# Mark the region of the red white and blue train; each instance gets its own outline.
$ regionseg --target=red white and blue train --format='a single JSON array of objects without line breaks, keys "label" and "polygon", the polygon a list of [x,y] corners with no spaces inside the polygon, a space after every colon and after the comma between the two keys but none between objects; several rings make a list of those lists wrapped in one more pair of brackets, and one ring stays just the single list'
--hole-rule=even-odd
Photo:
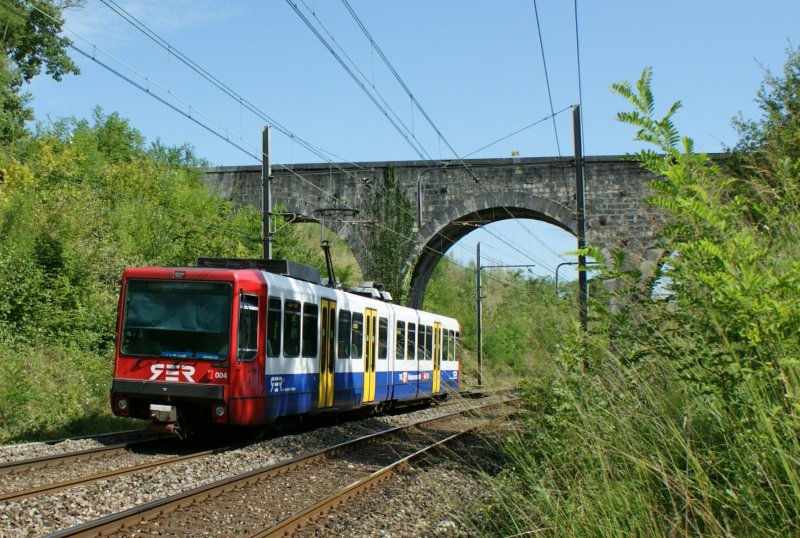
[{"label": "red white and blue train", "polygon": [[454,319],[389,303],[385,293],[365,286],[348,292],[323,285],[317,269],[283,260],[200,259],[197,267],[150,267],[126,269],[122,281],[111,402],[115,415],[151,420],[151,430],[185,435],[219,426],[269,426],[286,419],[369,407],[382,408],[419,400],[427,400],[460,390],[460,324]]}]

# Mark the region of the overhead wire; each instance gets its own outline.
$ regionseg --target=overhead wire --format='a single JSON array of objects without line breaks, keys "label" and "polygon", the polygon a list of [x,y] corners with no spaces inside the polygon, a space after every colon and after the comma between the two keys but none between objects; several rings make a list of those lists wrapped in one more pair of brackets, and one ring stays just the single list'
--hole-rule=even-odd
[{"label": "overhead wire", "polygon": [[[146,93],[155,99],[241,151],[258,161],[263,160],[257,154],[249,151],[243,146],[248,145],[256,152],[261,153],[258,149],[242,140],[242,144],[234,142],[197,118],[188,113],[151,91],[149,87],[138,83],[134,80],[96,57],[97,50],[144,79],[179,101],[189,107],[190,112],[197,109],[187,102],[179,97],[170,89],[153,81],[146,75],[141,73],[72,30],[66,25],[61,26],[83,41],[92,46],[95,54],[90,54],[73,43],[69,47],[91,60],[136,88]],[[339,204],[339,207],[357,212],[359,211],[331,193],[312,182],[291,168],[277,162],[274,166],[284,169],[326,197]],[[193,68],[207,72],[178,51],[170,46],[172,51],[193,64]],[[340,165],[331,163],[351,178],[355,178],[352,173],[344,169]],[[218,86],[228,87],[216,79],[212,80],[204,76]],[[167,43],[152,32],[152,37],[163,43]],[[294,139],[301,140],[290,131],[286,130]],[[217,125],[228,133],[228,129],[217,123]],[[206,114],[198,113],[213,122]],[[412,216],[409,211],[405,211],[407,215]],[[31,7],[38,10],[36,6]],[[209,77],[214,78],[210,73]]]},{"label": "overhead wire", "polygon": [[[227,95],[258,116],[272,124],[280,131],[322,158],[326,159],[319,149],[294,134],[268,115],[253,105],[221,81],[171,45],[128,12],[122,8],[112,0],[101,0],[106,6],[119,15],[145,35],[215,86]],[[367,77],[359,70],[357,66],[347,54],[315,14],[313,15],[336,45],[353,65],[365,81]],[[400,120],[400,123],[411,135],[418,142],[412,131]],[[383,102],[388,106],[388,104],[381,94],[377,90],[373,83],[373,87]],[[184,113],[176,108],[176,110],[196,122],[191,116]],[[397,114],[389,106],[388,108],[399,121]],[[314,187],[329,195],[331,194],[315,185]],[[347,174],[347,172],[338,164],[335,166]],[[298,13],[305,21],[308,26],[310,22],[302,16],[302,14]],[[240,147],[239,149],[244,151],[258,160],[259,159]],[[333,51],[329,45],[329,50],[343,63]],[[158,99],[170,106],[164,99]],[[290,3],[297,10],[296,5]],[[410,215],[409,211],[405,211],[406,214]],[[205,129],[209,128],[201,124]],[[431,157],[425,152],[429,158]]]},{"label": "overhead wire", "polygon": [[[263,155],[257,148],[243,141],[239,143],[235,142],[221,132],[216,130],[190,113],[198,110],[186,101],[179,97],[170,89],[154,81],[149,77],[130,66],[71,29],[66,25],[62,24],[62,28],[68,31],[92,47],[94,54],[90,53],[71,42],[69,47],[102,67],[132,86],[172,109],[247,155],[260,162]],[[276,162],[274,166],[284,169],[298,179],[306,183],[313,189],[341,204],[346,209],[358,211],[333,194],[318,186],[291,168]],[[147,81],[148,85],[141,84],[105,62],[97,58],[97,51],[101,52],[109,58]],[[151,91],[150,83],[155,87],[174,98],[188,107],[190,112],[181,109],[173,103]],[[206,118],[220,128],[224,129],[226,133],[231,132],[201,112],[196,112],[199,116]],[[8,10],[15,9],[17,15],[26,16],[16,8],[4,4],[0,5]],[[48,17],[54,18],[40,9],[34,3],[31,7]],[[244,146],[249,146],[254,149],[256,153],[249,152]]]},{"label": "overhead wire", "polygon": [[[177,112],[204,129],[228,143],[254,159],[260,160],[256,153],[251,153],[241,145],[235,142],[225,135],[206,124],[201,121],[191,113],[195,109],[187,102],[172,94],[178,100],[189,107],[188,113],[172,103],[151,91],[149,87],[138,83],[131,78],[125,75],[108,64],[98,59],[95,54],[91,54],[70,42],[69,48],[91,60],[134,87],[146,93],[166,106]],[[225,129],[223,126],[215,122],[201,112],[197,113],[213,122],[217,126]]]},{"label": "overhead wire", "polygon": [[[301,138],[254,105],[193,60],[174,47],[150,28],[112,0],[102,0],[100,1],[146,36],[216,87],[226,95],[242,105],[248,110],[273,126],[292,140],[297,142],[352,179],[356,179],[353,173],[343,168],[341,163],[335,163],[323,154],[334,155],[317,147]],[[358,164],[346,162],[358,169],[366,170]],[[316,188],[321,190],[330,196],[329,192],[309,183]],[[413,217],[409,211],[403,211],[408,215]],[[347,206],[346,209],[355,209]],[[252,155],[257,160],[262,160]]]},{"label": "overhead wire", "polygon": [[348,65],[320,33],[317,29],[299,8],[296,3],[291,0],[286,0],[286,2],[295,12],[318,39],[328,50],[334,57],[340,65],[369,98],[378,109],[383,113],[385,117],[421,159],[425,159],[424,151],[414,145],[409,138],[381,104],[379,103],[377,99],[368,89],[364,83],[360,81],[356,75]]},{"label": "overhead wire", "polygon": [[372,83],[369,79],[358,66],[343,47],[339,43],[320,18],[317,16],[316,11],[309,7],[305,0],[300,0],[311,14],[331,41],[348,61],[353,68],[360,76],[362,80],[370,86],[386,109],[389,110],[399,125],[413,138],[420,150],[429,161],[433,159],[416,137],[414,130],[412,116],[412,127],[409,128],[387,101],[374,83],[374,74]]},{"label": "overhead wire", "polygon": [[[483,185],[479,178],[471,170],[446,139],[405,83],[397,71],[388,59],[347,0],[341,0],[346,8],[367,38],[372,46],[406,92],[412,102],[422,114],[437,134],[440,140],[444,142],[459,161],[471,174],[476,182],[493,195],[491,191]],[[551,88],[547,71],[546,61],[536,0],[534,0],[534,5],[541,52],[545,73],[551,114],[547,119],[552,118],[556,142],[560,161],[563,159],[560,146],[555,116],[570,108],[566,107],[557,113],[554,111]],[[474,153],[492,145],[540,122],[536,122],[529,126],[475,151]],[[559,258],[563,260],[562,256],[554,251],[546,244],[531,234],[536,240]],[[562,168],[562,179],[565,184],[565,191],[570,191]],[[575,1],[576,41],[577,39],[577,0]],[[514,249],[533,261],[541,262],[515,248]],[[511,212],[501,204],[503,208],[513,220]],[[554,273],[553,268],[547,268],[550,272]],[[580,62],[578,62],[580,71]]]},{"label": "overhead wire", "polygon": [[463,156],[465,158],[469,157],[492,146],[527,130],[561,114],[567,110],[571,109],[571,105],[569,105],[556,112],[552,113],[547,116],[515,131],[477,149]]},{"label": "overhead wire", "polygon": [[[578,92],[578,102],[582,110],[583,110],[582,74],[580,52],[579,27],[578,24],[578,7],[577,0],[574,0],[575,37],[576,45],[576,62],[577,70]],[[583,134],[585,131],[583,127],[584,116],[582,113],[580,117],[581,123],[581,146],[585,148],[585,145],[583,139]]]},{"label": "overhead wire", "polygon": [[[196,117],[186,113],[172,103],[150,91],[149,87],[138,83],[110,65],[98,59],[95,54],[91,54],[70,42],[70,48],[96,63],[135,88],[149,95],[174,111],[179,113],[185,117],[246,154],[258,159],[255,155],[240,145],[227,138]],[[62,23],[62,28],[67,30],[93,47],[95,51],[99,50],[104,54],[121,65],[147,80],[152,82],[150,78],[134,69],[96,45]],[[288,172],[329,198],[341,203],[344,208],[357,211],[335,195],[318,186],[292,169],[283,166]],[[377,222],[373,222],[373,224],[391,233],[407,239],[413,239],[414,236],[404,234]],[[446,254],[430,246],[426,245],[422,248],[430,251],[447,260]],[[3,4],[7,10],[13,10],[16,14],[24,17],[26,14],[21,12],[17,9]],[[171,95],[176,95],[169,88],[153,82],[156,87],[162,88]],[[30,6],[46,16],[51,17],[36,6]],[[176,97],[181,102],[193,109],[192,105],[185,101]],[[460,264],[456,264],[463,268]]]},{"label": "overhead wire", "polygon": [[[345,63],[337,53],[333,50],[333,46],[327,41],[303,14],[295,3],[290,0],[286,0],[298,16],[300,16],[303,21],[334,56],[342,67],[345,68],[348,73],[356,82],[365,92],[369,93],[364,83],[358,81],[353,71],[346,66]],[[366,29],[358,18],[352,10],[352,8],[347,4],[346,0],[344,1],[359,24],[363,31],[365,31],[369,37],[371,42],[382,58],[388,63],[388,60],[380,49],[371,37]],[[313,17],[318,21],[323,28],[326,33],[330,36],[332,41],[336,44],[337,47],[343,50],[342,48],[335,39],[330,32],[319,19],[316,14],[312,12]],[[500,240],[511,248],[529,257],[529,256],[521,251],[516,247],[510,243],[500,238],[495,234],[491,234]],[[537,260],[531,257],[531,261],[538,263],[544,267],[548,267],[547,264],[539,260]],[[404,82],[400,79],[403,86],[410,96],[410,92]],[[380,106],[376,101],[374,97],[371,97],[373,101],[377,106],[383,110]],[[430,123],[431,122],[430,117],[423,111],[423,113]],[[391,67],[395,74],[395,76],[399,78],[399,74]],[[349,56],[343,51],[344,55],[352,62]],[[404,210],[405,214],[409,214],[408,212]],[[304,4],[308,10],[308,6],[304,3]],[[442,134],[436,129],[438,134]],[[426,153],[430,161],[430,156]],[[358,72],[363,74],[359,69]],[[554,270],[550,269],[551,273]],[[417,102],[418,108],[420,106]],[[384,114],[386,115],[385,109]],[[424,148],[421,150],[424,151]],[[393,123],[395,126],[397,125]]]},{"label": "overhead wire", "polygon": [[[517,220],[508,208],[500,202],[494,192],[485,185],[458,153],[443,134],[427,112],[421,105],[373,37],[347,0],[341,0],[343,4],[379,56],[416,107],[441,140],[453,154],[458,162],[471,176],[474,181],[492,197],[495,201],[512,219]],[[563,259],[561,255],[556,252],[528,230],[523,224],[519,223],[523,230],[535,240],[557,257]],[[525,255],[534,262],[541,263],[541,261],[534,258],[530,255]]]},{"label": "overhead wire", "polygon": [[[191,114],[194,109],[188,102],[180,100],[189,107],[190,113],[187,114],[174,105],[150,91],[149,87],[139,84],[104,62],[97,59],[95,54],[90,54],[73,44],[72,49],[92,60],[135,87],[161,102],[165,105],[206,129],[243,152],[259,160],[256,156],[220,133],[215,131]],[[331,193],[309,181],[301,175],[284,166],[288,171],[307,183],[313,188],[343,204],[347,208],[355,210]],[[110,58],[136,73],[149,82],[152,82],[147,76],[133,69],[125,63],[104,51],[99,49]],[[445,253],[427,245],[423,247],[450,261]],[[96,53],[98,47],[64,25],[63,27],[91,45]],[[406,238],[414,238],[411,236],[403,236],[401,233],[377,223],[381,227],[393,233]],[[163,87],[167,93],[173,94],[168,88]],[[227,131],[222,125],[216,124]],[[208,116],[202,115],[209,119]]]},{"label": "overhead wire", "polygon": [[[267,121],[274,122],[274,120],[251,104],[206,70],[164,40],[140,21],[110,0],[100,0],[110,8],[112,3],[117,9],[111,9],[139,30],[206,79],[238,102],[244,103],[251,112],[255,113]],[[180,113],[255,159],[261,161],[259,157],[225,138],[198,120],[185,113],[164,99],[148,91],[146,87],[139,84],[75,46],[70,45],[78,52],[88,57],[135,87],[147,93],[159,101]],[[274,166],[283,168],[296,177],[306,183],[312,188],[336,202],[344,209],[348,209],[357,212],[361,211],[354,208],[330,192],[320,187],[292,169],[279,163]],[[311,145],[278,123],[278,129],[291,138],[300,142],[308,149]],[[351,172],[342,168],[341,164],[329,163],[350,177],[355,178]],[[96,48],[96,46],[75,32],[64,26],[68,30],[84,41]],[[110,58],[128,67],[125,63],[104,51]],[[166,92],[170,95],[176,95],[166,87]],[[409,212],[398,206],[402,210],[409,216],[414,216]],[[316,154],[324,159],[324,155]],[[359,168],[364,169],[358,165],[353,165]],[[147,79],[144,74],[139,75]]]},{"label": "overhead wire", "polygon": [[[228,143],[247,154],[250,155],[248,151],[227,138],[222,137],[219,133],[210,128],[195,117],[186,114],[177,107],[149,91],[147,87],[137,83],[117,70],[99,60],[73,44],[70,44],[70,48],[94,61],[136,88],[147,93],[159,101],[173,110],[182,114],[195,123],[208,130]],[[448,262],[454,263],[463,269],[470,270],[467,268],[450,259],[444,252],[438,251],[430,247],[426,246],[424,248],[432,251]],[[310,182],[300,175],[295,174],[302,180],[311,184],[311,186],[334,198],[336,196],[320,188]],[[242,231],[234,230],[230,230],[244,237],[253,238]],[[380,226],[395,234],[402,235],[398,232],[390,228],[384,227],[379,223],[376,223]],[[23,17],[27,14],[20,12],[16,7],[12,12]],[[294,173],[294,171],[287,168],[289,172]],[[9,7],[4,5],[5,6],[8,11]],[[411,238],[410,235],[405,237]],[[38,9],[34,5],[34,9]]]},{"label": "overhead wire", "polygon": [[[560,139],[558,133],[557,125],[555,118],[550,80],[548,72],[545,52],[544,47],[544,43],[541,30],[540,18],[538,12],[537,1],[533,0],[534,11],[538,36],[546,85],[553,126],[554,134],[559,161],[563,159],[560,144]],[[563,169],[561,169],[562,181],[564,182],[565,192],[569,192],[569,187]]]},{"label": "overhead wire", "polygon": [[307,141],[283,125],[273,117],[262,110],[189,57],[173,46],[145,24],[123,8],[113,0],[99,0],[105,5],[129,24],[203,78],[254,115],[261,119],[292,140],[327,162],[341,170],[344,171],[340,164],[333,162],[331,156],[357,168],[361,167]]}]

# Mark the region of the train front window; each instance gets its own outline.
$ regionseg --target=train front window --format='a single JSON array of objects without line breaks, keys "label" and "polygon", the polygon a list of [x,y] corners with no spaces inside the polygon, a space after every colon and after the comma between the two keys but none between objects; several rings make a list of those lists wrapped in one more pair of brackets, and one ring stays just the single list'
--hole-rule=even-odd
[{"label": "train front window", "polygon": [[231,321],[232,287],[229,283],[212,282],[128,280],[126,288],[120,347],[120,352],[127,355],[218,360],[225,360],[229,357]]}]

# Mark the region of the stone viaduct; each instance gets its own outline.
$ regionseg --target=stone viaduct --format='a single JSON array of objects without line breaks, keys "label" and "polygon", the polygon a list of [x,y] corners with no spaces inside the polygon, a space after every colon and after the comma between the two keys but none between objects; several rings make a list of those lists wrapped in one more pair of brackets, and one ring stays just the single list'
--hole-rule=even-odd
[{"label": "stone viaduct", "polygon": [[[333,213],[330,209],[362,210],[369,199],[370,190],[382,180],[391,166],[419,221],[416,231],[414,251],[407,261],[406,270],[411,270],[411,289],[408,304],[415,307],[421,306],[426,286],[438,261],[454,243],[480,225],[512,218],[528,218],[547,222],[576,234],[575,164],[573,158],[509,158],[444,162],[428,161],[304,164],[273,168],[272,195],[274,205],[282,204],[301,221],[325,221]],[[619,156],[584,158],[586,229],[586,243],[608,251],[620,248],[645,269],[657,262],[657,254],[647,249],[664,216],[643,202],[649,193],[646,183],[654,177],[635,162]],[[231,197],[235,204],[250,204],[261,208],[261,167],[256,166],[213,167],[205,170],[205,180],[223,195]],[[365,267],[365,246],[353,229],[354,224],[343,229],[341,233],[361,267]],[[517,246],[522,250],[536,248],[533,242]]]}]

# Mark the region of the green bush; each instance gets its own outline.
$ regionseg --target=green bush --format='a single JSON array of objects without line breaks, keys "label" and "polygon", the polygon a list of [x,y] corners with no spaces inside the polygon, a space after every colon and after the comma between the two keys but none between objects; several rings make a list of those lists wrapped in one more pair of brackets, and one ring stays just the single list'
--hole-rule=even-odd
[{"label": "green bush", "polygon": [[[0,149],[0,366],[4,374],[0,384],[0,441],[39,438],[53,433],[91,428],[91,423],[112,421],[107,402],[110,379],[119,283],[123,271],[127,266],[193,264],[198,256],[258,257],[261,253],[261,215],[251,207],[235,209],[230,201],[210,192],[197,165],[204,164],[187,147],[169,148],[157,143],[148,148],[140,134],[116,114],[107,115],[98,110],[91,121],[69,119],[39,129],[35,134]],[[285,229],[276,238],[276,253],[290,252],[296,260],[311,256],[290,229]]]},{"label": "green bush", "polygon": [[[483,294],[482,321],[483,343],[483,378],[491,386],[516,384],[525,377],[536,376],[552,367],[552,357],[556,356],[565,334],[570,332],[577,320],[577,308],[571,300],[558,298],[555,293],[554,283],[548,279],[526,277],[523,273],[494,270],[486,273],[482,281]],[[477,382],[477,332],[475,267],[463,268],[449,260],[437,264],[426,291],[423,308],[456,318],[462,324],[463,362],[462,367],[465,377],[470,383]]]}]

